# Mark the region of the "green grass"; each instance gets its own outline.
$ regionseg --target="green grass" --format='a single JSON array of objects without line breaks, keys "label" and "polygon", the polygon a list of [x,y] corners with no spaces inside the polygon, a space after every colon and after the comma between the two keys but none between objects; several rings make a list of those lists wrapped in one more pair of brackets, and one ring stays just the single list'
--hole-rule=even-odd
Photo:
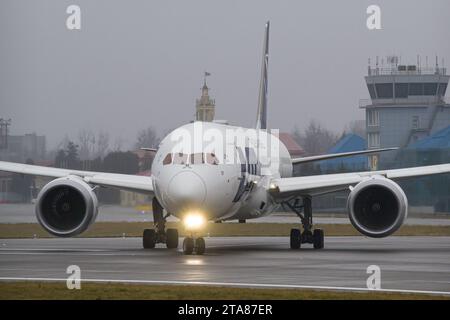
[{"label": "green grass", "polygon": [[152,285],[130,284],[115,284],[81,283],[81,290],[67,290],[65,282],[0,282],[0,299],[35,299],[39,300],[56,299],[60,300],[73,299],[96,300],[126,299],[165,300],[214,300],[218,299],[231,300],[241,299],[246,300],[262,300],[285,299],[295,300],[312,299],[371,299],[392,299],[399,300],[422,299],[449,299],[450,297],[434,295],[373,292],[347,292],[293,289],[261,289],[205,286],[179,285]]},{"label": "green grass", "polygon": [[[231,236],[284,236],[289,235],[291,228],[298,228],[299,224],[285,223],[247,223],[243,224],[235,223],[209,223],[204,234],[214,237]],[[152,223],[146,222],[98,222],[78,237],[122,237],[124,233],[128,237],[141,237],[144,229],[152,227]],[[39,224],[33,223],[19,223],[17,224],[0,224],[0,238],[31,238],[35,237],[42,238],[52,237]],[[434,226],[404,225],[394,234],[400,236],[450,236],[450,226]],[[317,224],[315,227],[324,229],[326,236],[351,236],[360,235],[350,224]],[[177,222],[171,222],[166,224],[168,228],[178,228],[181,236],[185,235],[183,226]]]}]

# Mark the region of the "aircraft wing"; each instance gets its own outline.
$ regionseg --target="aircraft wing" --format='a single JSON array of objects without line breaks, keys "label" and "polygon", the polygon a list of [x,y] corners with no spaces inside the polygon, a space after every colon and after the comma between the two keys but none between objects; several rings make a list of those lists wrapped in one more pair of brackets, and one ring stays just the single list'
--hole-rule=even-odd
[{"label": "aircraft wing", "polygon": [[389,179],[396,179],[430,175],[446,173],[450,173],[450,163],[446,164],[426,166],[387,170],[359,172],[351,173],[328,174],[312,176],[296,177],[273,179],[270,184],[269,191],[275,198],[288,198],[296,196],[309,196],[327,193],[346,189],[364,180],[376,175],[383,176]]},{"label": "aircraft wing", "polygon": [[152,178],[148,176],[142,176],[123,174],[119,174],[99,172],[85,171],[48,167],[24,164],[0,161],[0,171],[29,175],[43,176],[47,177],[58,178],[73,175],[81,177],[85,181],[90,184],[108,187],[111,187],[144,193],[153,192]]},{"label": "aircraft wing", "polygon": [[357,151],[338,153],[321,155],[304,157],[296,158],[294,158],[291,160],[293,164],[298,164],[316,161],[318,161],[337,158],[344,157],[354,156],[359,155],[376,153],[395,150],[399,149],[396,147],[390,147],[392,148],[387,148],[373,149]]}]

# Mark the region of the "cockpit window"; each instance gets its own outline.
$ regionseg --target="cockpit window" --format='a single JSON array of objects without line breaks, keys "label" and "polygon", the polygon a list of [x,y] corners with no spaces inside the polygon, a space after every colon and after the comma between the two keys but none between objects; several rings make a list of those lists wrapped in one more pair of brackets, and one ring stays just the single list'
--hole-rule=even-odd
[{"label": "cockpit window", "polygon": [[208,164],[217,165],[219,164],[219,160],[218,159],[214,153],[207,153],[206,156],[206,161]]},{"label": "cockpit window", "polygon": [[204,160],[203,153],[195,153],[190,155],[190,163],[193,164],[203,164],[204,162]]},{"label": "cockpit window", "polygon": [[163,161],[163,165],[167,165],[172,163],[172,154],[170,153],[166,155]]},{"label": "cockpit window", "polygon": [[179,164],[183,165],[187,164],[188,156],[187,154],[181,153],[176,153],[172,156],[174,157],[173,162],[173,164]]}]

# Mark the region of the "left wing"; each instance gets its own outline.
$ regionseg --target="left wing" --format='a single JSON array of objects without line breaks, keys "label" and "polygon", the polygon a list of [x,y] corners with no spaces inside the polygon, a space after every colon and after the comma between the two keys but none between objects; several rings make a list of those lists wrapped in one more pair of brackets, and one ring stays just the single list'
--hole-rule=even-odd
[{"label": "left wing", "polygon": [[308,196],[322,194],[346,189],[366,179],[376,175],[383,176],[389,179],[396,179],[421,176],[446,173],[450,173],[450,163],[446,164],[427,166],[407,168],[387,170],[359,172],[351,173],[328,174],[311,176],[284,178],[273,179],[270,184],[269,191],[275,198],[287,198],[295,196]]},{"label": "left wing", "polygon": [[119,174],[99,172],[85,171],[65,169],[32,165],[0,161],[0,171],[29,175],[43,176],[47,177],[58,178],[73,175],[81,177],[85,181],[90,184],[108,187],[111,187],[144,193],[153,192],[152,178],[148,176],[142,176],[123,174]]}]

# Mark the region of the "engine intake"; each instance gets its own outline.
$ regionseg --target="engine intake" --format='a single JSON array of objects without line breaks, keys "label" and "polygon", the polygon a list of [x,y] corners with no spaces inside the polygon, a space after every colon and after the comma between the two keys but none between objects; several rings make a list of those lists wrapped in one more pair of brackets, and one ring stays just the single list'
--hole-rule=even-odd
[{"label": "engine intake", "polygon": [[53,180],[43,187],[38,196],[36,206],[36,215],[39,222],[48,232],[56,236],[63,237],[69,237],[77,235],[83,232],[95,221],[98,211],[98,203],[97,198],[91,187],[79,177],[75,176],[67,176],[69,177],[60,178]]},{"label": "engine intake", "polygon": [[408,202],[405,194],[399,185],[393,181],[381,176],[377,176],[361,182],[354,187],[350,193],[347,203],[350,221],[357,230],[363,234],[370,237],[379,238],[388,236],[396,231],[403,223],[407,215]]}]

